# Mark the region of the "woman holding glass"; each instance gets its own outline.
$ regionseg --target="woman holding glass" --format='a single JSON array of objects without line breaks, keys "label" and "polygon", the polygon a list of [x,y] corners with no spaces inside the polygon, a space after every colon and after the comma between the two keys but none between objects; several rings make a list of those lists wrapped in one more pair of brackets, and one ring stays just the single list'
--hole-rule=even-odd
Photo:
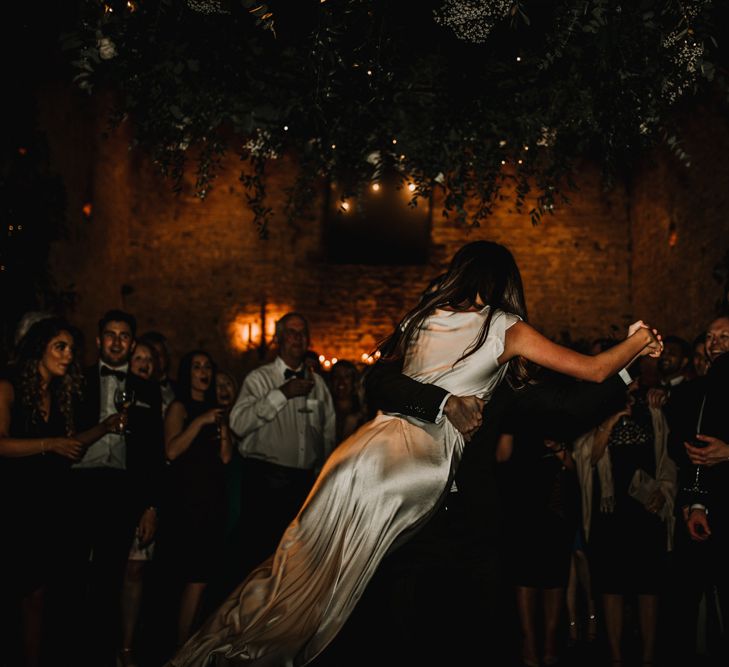
[{"label": "woman holding glass", "polygon": [[169,406],[165,419],[165,452],[169,463],[167,491],[160,528],[159,555],[165,570],[181,588],[177,629],[177,640],[180,645],[187,639],[196,621],[203,594],[223,549],[225,536],[227,506],[225,468],[232,458],[232,443],[224,409],[218,405],[216,394],[216,367],[211,357],[206,351],[196,350],[185,355],[179,364],[177,399]]}]

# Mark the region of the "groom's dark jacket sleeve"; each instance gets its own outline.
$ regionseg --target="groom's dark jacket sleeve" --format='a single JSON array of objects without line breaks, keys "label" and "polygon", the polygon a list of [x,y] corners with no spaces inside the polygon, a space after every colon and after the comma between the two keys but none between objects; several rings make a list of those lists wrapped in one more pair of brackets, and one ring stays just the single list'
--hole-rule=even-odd
[{"label": "groom's dark jacket sleeve", "polygon": [[[470,507],[481,516],[482,525],[486,531],[498,530],[497,522],[500,514],[495,472],[494,452],[498,437],[513,419],[518,418],[539,425],[547,437],[562,440],[571,440],[592,428],[625,405],[626,384],[617,374],[602,383],[578,382],[566,377],[529,385],[517,390],[511,389],[505,381],[500,384],[485,407],[483,426],[466,446],[455,479],[459,492],[465,496]],[[403,374],[401,364],[394,362],[379,362],[369,369],[365,377],[365,387],[368,403],[374,409],[414,416],[427,421],[435,421],[440,407],[448,392],[440,387],[421,383]]]}]

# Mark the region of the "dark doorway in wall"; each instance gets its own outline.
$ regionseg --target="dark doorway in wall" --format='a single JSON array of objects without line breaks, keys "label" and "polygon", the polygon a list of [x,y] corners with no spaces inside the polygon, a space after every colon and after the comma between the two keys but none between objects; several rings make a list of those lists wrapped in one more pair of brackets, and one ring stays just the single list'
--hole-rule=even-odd
[{"label": "dark doorway in wall", "polygon": [[370,184],[363,193],[343,200],[341,190],[334,183],[328,187],[325,199],[324,224],[324,244],[328,262],[336,264],[410,265],[427,263],[430,244],[431,220],[431,201],[419,199],[416,206],[410,205],[412,195],[409,182],[395,173]]}]

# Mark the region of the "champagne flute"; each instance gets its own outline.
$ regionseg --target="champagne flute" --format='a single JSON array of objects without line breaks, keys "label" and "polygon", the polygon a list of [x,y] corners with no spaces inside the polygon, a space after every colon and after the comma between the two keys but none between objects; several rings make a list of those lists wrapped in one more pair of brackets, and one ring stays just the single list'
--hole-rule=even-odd
[{"label": "champagne flute", "polygon": [[[303,369],[303,379],[307,380],[312,381],[312,389],[313,387],[313,372],[311,366],[305,363]],[[303,407],[298,408],[298,412],[303,413],[311,413],[314,411],[308,407],[308,398],[307,400],[308,393],[302,397],[303,401]]]},{"label": "champagne flute", "polygon": [[[701,465],[694,465],[694,472],[693,481],[691,485],[682,489],[686,493],[696,496],[705,496],[709,492],[702,486],[701,479],[701,473],[704,467]],[[693,438],[689,443],[694,447],[701,448],[705,447],[707,443]]]},{"label": "champagne flute", "polygon": [[[118,412],[126,416],[130,407],[134,404],[135,398],[135,394],[133,390],[120,387],[116,389],[114,396],[114,403]],[[125,427],[124,430],[120,431],[120,434],[127,435],[131,433],[129,429]]]}]

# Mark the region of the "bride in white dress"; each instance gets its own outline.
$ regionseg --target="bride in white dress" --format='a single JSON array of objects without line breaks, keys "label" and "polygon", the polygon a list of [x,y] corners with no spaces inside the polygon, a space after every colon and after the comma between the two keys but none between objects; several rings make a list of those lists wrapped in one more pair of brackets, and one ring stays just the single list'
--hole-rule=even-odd
[{"label": "bride in white dress", "polygon": [[[446,418],[435,424],[400,415],[381,415],[366,424],[336,448],[327,461],[305,503],[283,535],[275,553],[248,576],[169,663],[169,667],[227,665],[279,667],[303,666],[315,658],[333,639],[354,608],[384,555],[399,541],[405,539],[427,519],[448,487],[463,450],[464,438]],[[640,354],[660,355],[662,345],[653,332],[640,321],[631,326],[627,339],[597,356],[585,356],[551,342],[527,324],[520,274],[511,253],[501,245],[480,240],[466,245],[454,256],[448,269],[410,313],[389,343],[404,360],[403,373],[422,382],[435,384],[458,396],[478,396],[487,401],[507,372],[517,379],[523,358],[581,379],[600,381],[619,371]]]}]

